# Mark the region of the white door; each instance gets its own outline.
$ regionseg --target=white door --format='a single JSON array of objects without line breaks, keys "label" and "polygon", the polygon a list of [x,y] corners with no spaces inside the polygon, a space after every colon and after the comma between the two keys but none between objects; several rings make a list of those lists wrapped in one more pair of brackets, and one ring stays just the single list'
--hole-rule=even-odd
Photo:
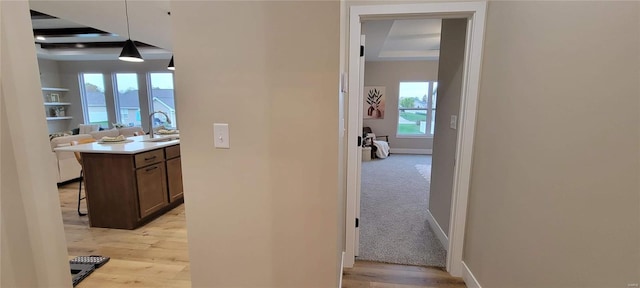
[{"label": "white door", "polygon": [[[362,145],[364,139],[360,139],[360,145],[358,148],[358,158],[356,176],[356,199],[355,214],[356,220],[354,251],[354,256],[359,256],[359,242],[360,210],[361,188]],[[359,70],[359,98],[359,107],[358,126],[357,130],[362,136],[363,124],[363,119],[364,111],[363,113],[364,89],[364,77],[365,59],[364,55],[365,35],[361,35],[360,47]]]},{"label": "white door", "polygon": [[[362,140],[363,99],[364,71],[364,46],[359,44],[364,43],[364,35],[360,39],[352,38],[349,46],[354,48],[349,51],[351,62],[350,66],[357,69],[350,69],[352,75],[348,78],[349,86],[348,104],[349,110],[348,118],[347,157],[346,169],[347,179],[347,184],[345,226],[345,250],[344,267],[353,267],[355,258],[358,254],[359,241],[360,193],[362,150],[361,146]],[[353,35],[360,35],[360,30],[358,32]],[[356,70],[362,71],[362,73],[354,71]]]}]

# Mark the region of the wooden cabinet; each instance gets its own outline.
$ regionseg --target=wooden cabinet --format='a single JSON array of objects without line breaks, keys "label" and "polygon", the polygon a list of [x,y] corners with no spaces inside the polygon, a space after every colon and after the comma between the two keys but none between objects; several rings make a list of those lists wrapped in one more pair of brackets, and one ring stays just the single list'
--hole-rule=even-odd
[{"label": "wooden cabinet", "polygon": [[183,197],[181,163],[179,144],[135,154],[82,153],[86,188],[87,202],[90,226],[97,227],[127,229],[134,229],[182,203]]},{"label": "wooden cabinet", "polygon": [[140,211],[140,218],[143,218],[155,212],[168,205],[168,196],[167,191],[165,166],[163,162],[156,164],[141,168],[136,170],[137,186],[137,191]]},{"label": "wooden cabinet", "polygon": [[[179,200],[183,198],[183,188],[182,173],[181,160],[179,152],[179,145],[175,145],[167,148],[165,154],[167,157],[166,164],[167,176],[169,191],[169,201],[172,202]],[[168,158],[173,157],[172,160]]]}]

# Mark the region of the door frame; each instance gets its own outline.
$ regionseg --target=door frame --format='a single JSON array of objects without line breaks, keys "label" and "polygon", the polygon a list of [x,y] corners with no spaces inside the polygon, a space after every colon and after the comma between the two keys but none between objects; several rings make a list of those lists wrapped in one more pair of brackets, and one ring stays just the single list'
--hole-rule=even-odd
[{"label": "door frame", "polygon": [[452,200],[446,267],[447,271],[454,276],[460,277],[463,273],[463,264],[462,259],[471,171],[471,166],[476,122],[477,104],[482,56],[487,2],[477,2],[434,3],[414,4],[382,5],[351,6],[349,14],[349,62],[348,75],[349,87],[348,102],[347,177],[345,249],[345,267],[353,267],[355,260],[354,253],[356,240],[355,219],[357,201],[356,192],[359,174],[357,138],[361,133],[358,127],[360,112],[363,108],[362,91],[359,83],[360,71],[359,64],[361,20],[386,19],[397,19],[421,17],[456,18],[464,18],[468,19],[460,112],[453,185]]}]

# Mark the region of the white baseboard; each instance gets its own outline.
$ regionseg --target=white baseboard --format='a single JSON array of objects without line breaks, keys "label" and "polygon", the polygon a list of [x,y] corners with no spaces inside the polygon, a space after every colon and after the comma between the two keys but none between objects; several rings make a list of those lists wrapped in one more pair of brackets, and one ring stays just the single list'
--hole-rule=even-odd
[{"label": "white baseboard", "polygon": [[464,261],[462,261],[463,269],[462,277],[465,283],[468,288],[481,288],[480,284],[477,280]]},{"label": "white baseboard", "polygon": [[447,236],[430,211],[430,210],[427,209],[427,219],[438,239],[441,243],[445,250],[448,252],[449,245],[449,241]]},{"label": "white baseboard", "polygon": [[431,155],[432,153],[432,149],[416,149],[398,148],[390,148],[390,153],[395,154],[412,154]]},{"label": "white baseboard", "polygon": [[342,283],[344,271],[344,267],[345,251],[342,252],[341,262],[341,266],[339,272],[340,274],[338,280],[339,278],[338,288],[342,288]]}]

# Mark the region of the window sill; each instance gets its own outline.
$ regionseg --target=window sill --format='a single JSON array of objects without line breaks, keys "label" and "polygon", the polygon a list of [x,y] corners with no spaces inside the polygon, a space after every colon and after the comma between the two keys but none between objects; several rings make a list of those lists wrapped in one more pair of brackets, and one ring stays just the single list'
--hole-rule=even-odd
[{"label": "window sill", "polygon": [[398,139],[431,139],[434,137],[431,135],[396,135],[395,138]]}]

